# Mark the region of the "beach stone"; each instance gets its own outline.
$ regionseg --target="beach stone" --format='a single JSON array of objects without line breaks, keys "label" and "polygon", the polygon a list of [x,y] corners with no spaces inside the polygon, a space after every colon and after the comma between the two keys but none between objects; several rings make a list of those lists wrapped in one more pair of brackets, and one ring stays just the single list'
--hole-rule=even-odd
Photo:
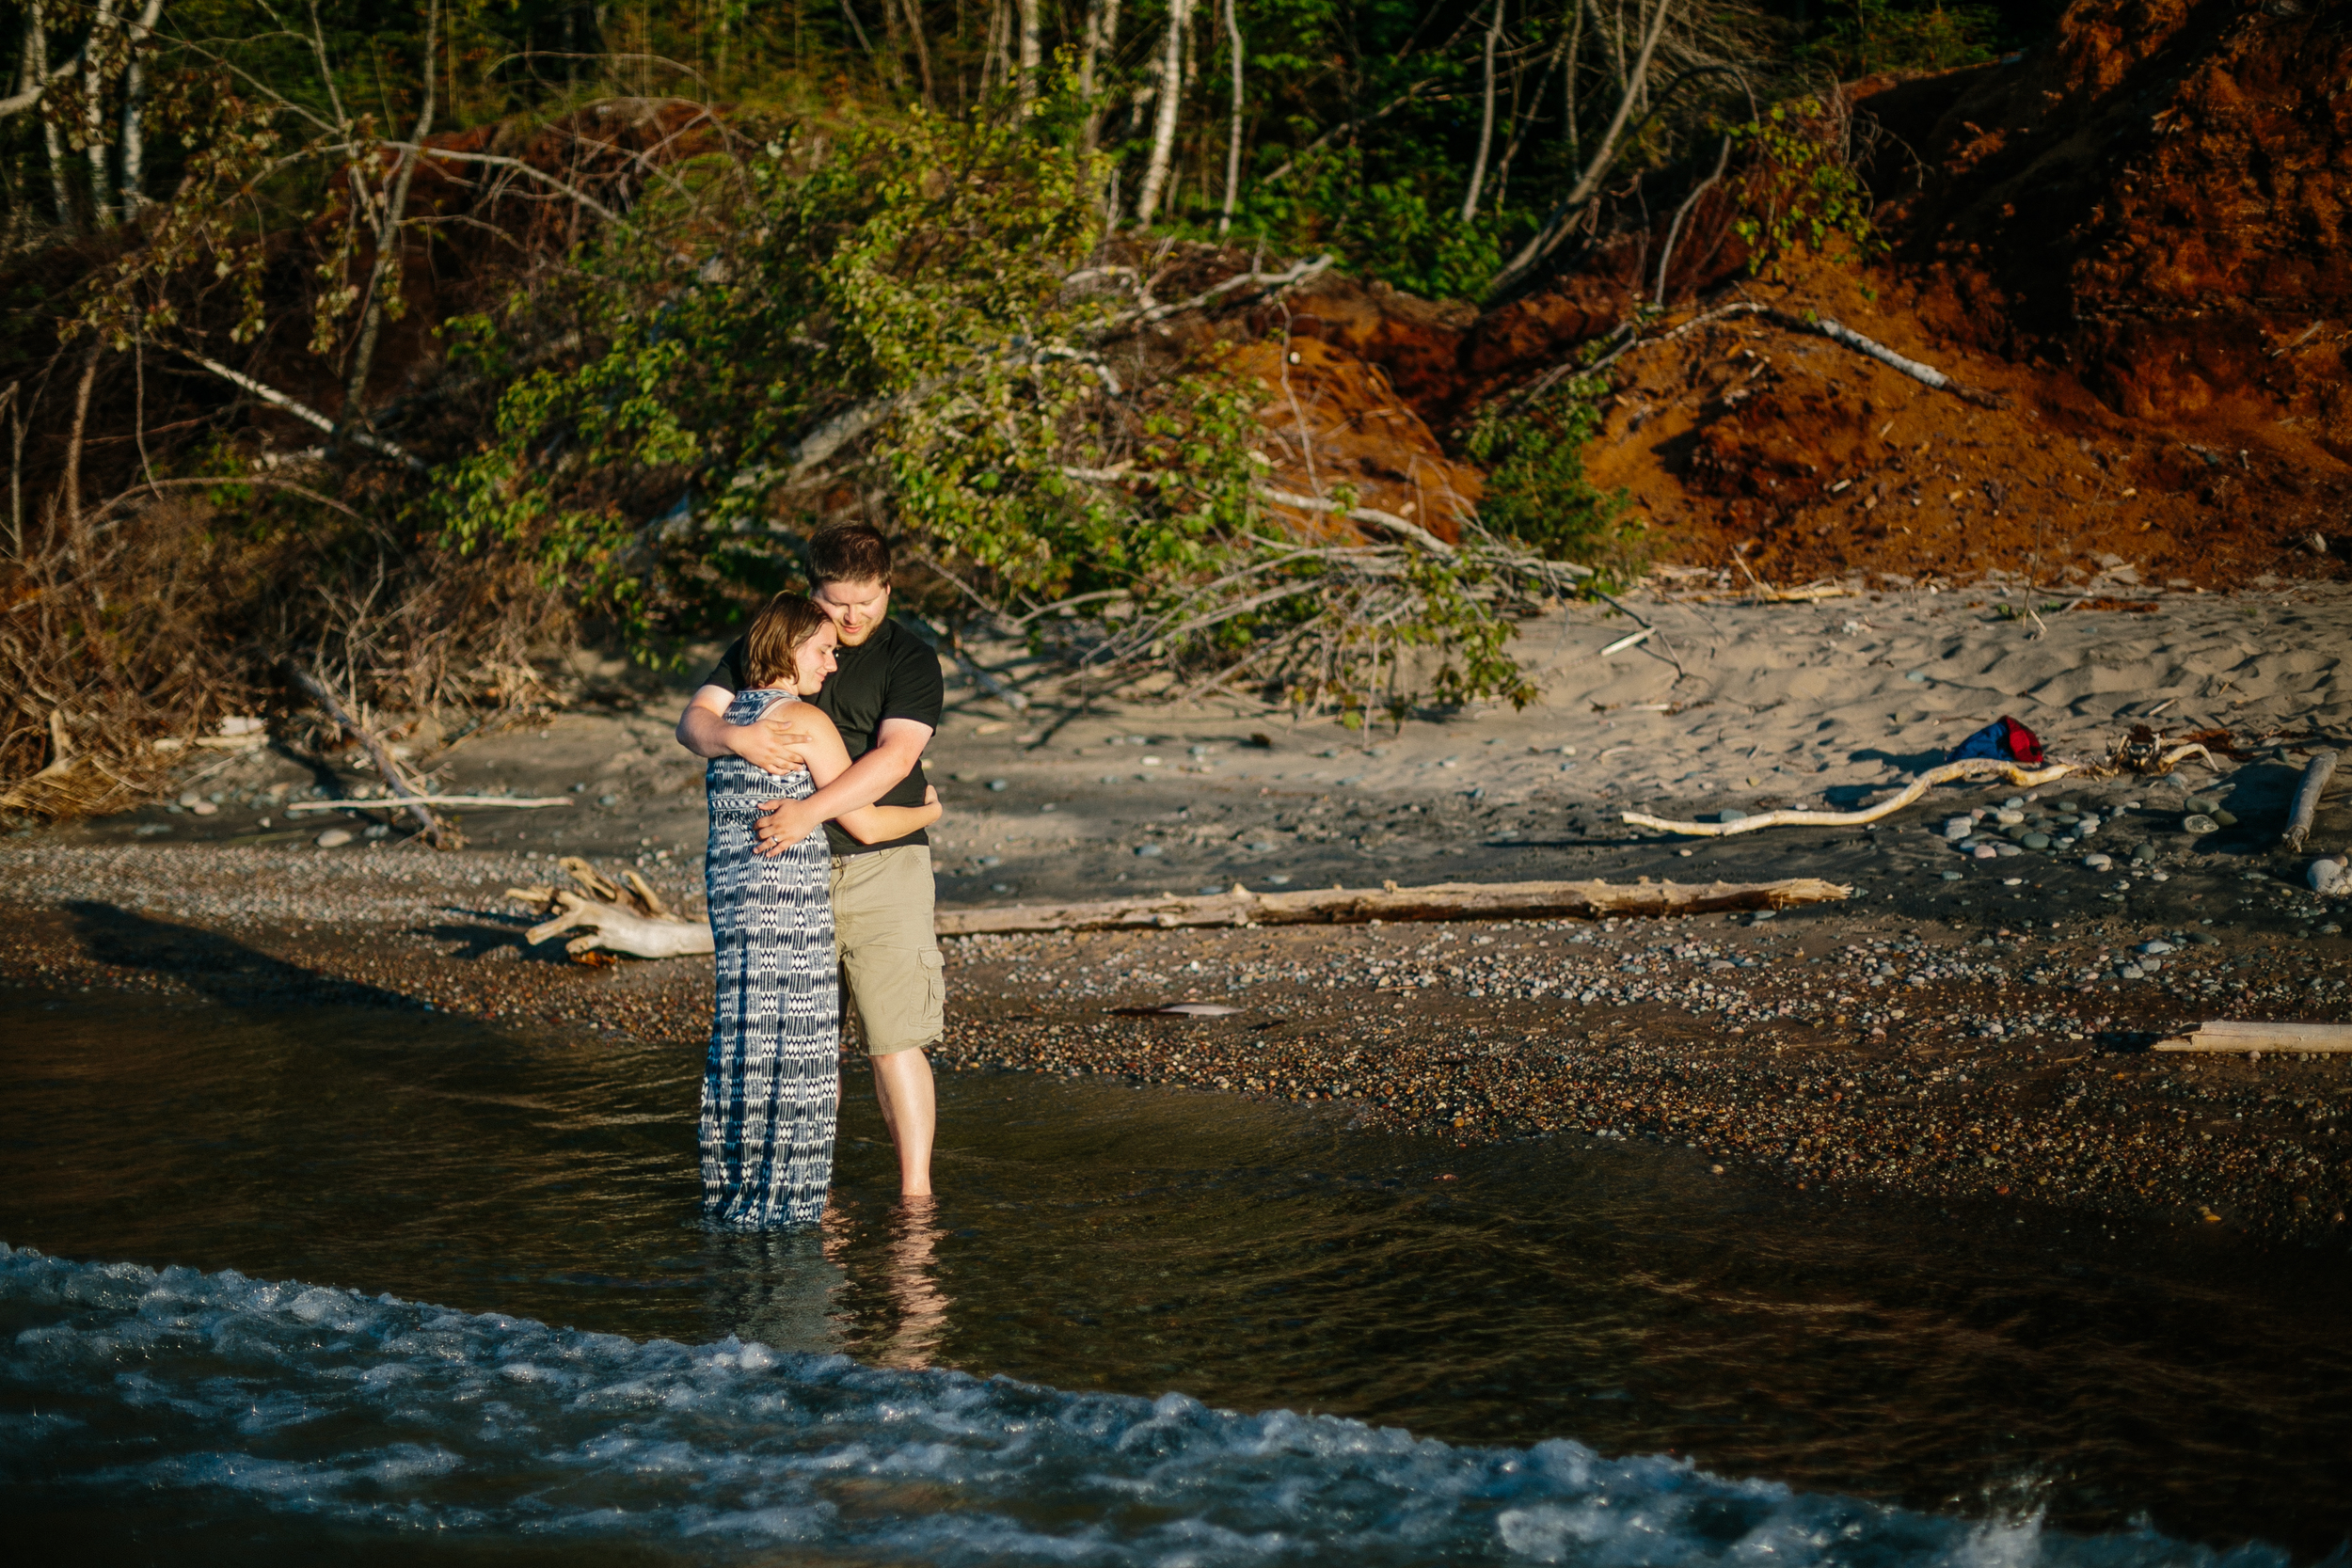
[{"label": "beach stone", "polygon": [[2081,808],[2078,802],[2071,800],[2062,800],[2057,803],[2057,808],[2060,813],[2071,814],[2079,812]]},{"label": "beach stone", "polygon": [[2232,813],[2224,809],[2217,808],[2208,815],[2219,827],[2225,829],[2233,828],[2238,825],[2239,819]]},{"label": "beach stone", "polygon": [[2160,939],[2154,939],[2140,944],[2137,951],[2144,955],[2163,955],[2176,951],[2174,944],[2168,941]]},{"label": "beach stone", "polygon": [[1941,873],[1942,879],[1948,881],[1957,881],[1963,879],[1964,873],[1955,870],[1947,870]]},{"label": "beach stone", "polygon": [[2119,978],[2126,980],[2136,980],[2143,977],[2145,972],[2137,962],[2122,966],[2118,971]]},{"label": "beach stone", "polygon": [[2013,844],[2004,844],[1996,847],[1995,854],[2002,858],[2014,858],[2020,856],[2024,853],[2023,849]]},{"label": "beach stone", "polygon": [[2347,870],[2345,862],[2328,858],[2313,860],[2307,871],[2306,883],[2315,892],[2325,895],[2329,895],[2347,890]]},{"label": "beach stone", "polygon": [[2133,847],[2130,858],[2137,863],[2152,863],[2156,858],[2156,852],[2153,844],[2144,842]]},{"label": "beach stone", "polygon": [[201,816],[216,814],[219,808],[215,802],[209,800],[199,800],[188,808],[194,815]]},{"label": "beach stone", "polygon": [[1133,851],[1136,856],[1145,858],[1156,858],[1164,855],[1165,851],[1164,847],[1158,844],[1146,844],[1136,847]]},{"label": "beach stone", "polygon": [[331,828],[320,833],[314,842],[320,848],[335,848],[350,844],[354,839],[354,834],[346,829]]},{"label": "beach stone", "polygon": [[986,787],[993,792],[1001,792],[1009,788],[1009,781],[1002,779],[993,779],[988,782]]},{"label": "beach stone", "polygon": [[2188,939],[2192,943],[2201,946],[2219,946],[2222,939],[2209,932],[2199,931],[2190,933]]},{"label": "beach stone", "polygon": [[2033,850],[2043,850],[2048,848],[2052,842],[2050,835],[2045,832],[2036,832],[2027,833],[2022,839],[2023,847]]},{"label": "beach stone", "polygon": [[1957,841],[1967,838],[1973,832],[1975,825],[1972,818],[1963,816],[1951,817],[1945,822],[1943,830],[1947,839]]},{"label": "beach stone", "polygon": [[1725,808],[1718,813],[1718,823],[1728,824],[1745,820],[1749,814],[1737,808]]},{"label": "beach stone", "polygon": [[1979,860],[1991,860],[1996,858],[1998,852],[1996,848],[1990,845],[1979,845],[1972,852],[1974,858]]},{"label": "beach stone", "polygon": [[2085,868],[2093,871],[2104,871],[2111,868],[2113,862],[2111,857],[2106,854],[2094,852],[2083,857],[2082,863]]},{"label": "beach stone", "polygon": [[2184,831],[2194,835],[2201,835],[2218,831],[2220,825],[2210,816],[2202,814],[2191,814],[2184,817],[2182,825]]},{"label": "beach stone", "polygon": [[2186,814],[2209,814],[2217,808],[2218,801],[2201,796],[2190,796],[2184,800],[2182,808]]}]

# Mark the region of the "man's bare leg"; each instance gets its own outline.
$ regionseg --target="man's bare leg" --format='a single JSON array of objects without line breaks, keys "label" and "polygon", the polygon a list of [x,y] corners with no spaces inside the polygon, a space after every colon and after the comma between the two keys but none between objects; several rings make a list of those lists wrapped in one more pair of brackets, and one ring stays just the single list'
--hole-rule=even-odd
[{"label": "man's bare leg", "polygon": [[923,1051],[917,1048],[869,1057],[880,1108],[898,1156],[903,1197],[930,1196],[930,1160],[936,1124],[936,1102],[932,1076]]}]

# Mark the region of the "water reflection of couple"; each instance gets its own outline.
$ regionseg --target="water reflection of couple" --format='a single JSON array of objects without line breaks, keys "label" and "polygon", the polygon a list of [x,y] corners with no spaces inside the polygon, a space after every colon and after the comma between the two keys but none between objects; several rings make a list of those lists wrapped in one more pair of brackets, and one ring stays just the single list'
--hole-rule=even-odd
[{"label": "water reflection of couple", "polygon": [[823,1213],[836,1127],[842,993],[855,1006],[907,1198],[928,1197],[935,1107],[925,1049],[941,1035],[945,975],[933,933],[933,884],[925,828],[941,814],[919,756],[939,723],[945,691],[935,653],[888,617],[889,546],[870,526],[853,525],[819,533],[810,549],[813,599],[779,595],[724,654],[690,704],[677,728],[680,742],[706,759],[710,824],[706,877],[718,976],[700,1125],[705,1214],[731,1229],[811,1225]]}]

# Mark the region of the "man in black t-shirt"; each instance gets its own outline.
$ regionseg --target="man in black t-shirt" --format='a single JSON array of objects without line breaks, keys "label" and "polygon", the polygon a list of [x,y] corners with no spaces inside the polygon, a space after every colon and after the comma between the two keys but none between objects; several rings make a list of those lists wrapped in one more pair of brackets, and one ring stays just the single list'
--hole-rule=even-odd
[{"label": "man in black t-shirt", "polygon": [[[759,852],[774,854],[823,826],[833,853],[832,892],[837,945],[848,993],[862,1024],[880,1104],[898,1154],[904,1196],[927,1197],[936,1116],[933,1085],[924,1052],[943,1032],[944,964],[934,938],[934,885],[927,833],[862,845],[835,827],[832,818],[869,804],[921,806],[927,790],[920,757],[942,717],[944,683],[936,653],[889,615],[890,546],[876,529],[859,523],[823,531],[810,544],[811,599],[833,620],[838,633],[835,673],[810,702],[835,722],[852,763],[849,769],[806,800],[763,804]],[[738,754],[771,773],[784,774],[804,766],[787,703],[750,727],[728,725],[723,714],[745,677],[744,643],[739,637],[706,677],[680,719],[677,739],[700,757]]]}]

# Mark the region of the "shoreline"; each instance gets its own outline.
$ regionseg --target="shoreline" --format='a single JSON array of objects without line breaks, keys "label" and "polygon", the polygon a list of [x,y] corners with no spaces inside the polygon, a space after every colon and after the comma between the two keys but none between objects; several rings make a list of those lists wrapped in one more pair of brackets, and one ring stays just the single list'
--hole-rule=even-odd
[{"label": "shoreline", "polygon": [[[1085,1074],[1327,1105],[1357,1127],[1466,1143],[1579,1135],[1678,1144],[1729,1170],[1810,1191],[2189,1226],[2260,1241],[2334,1248],[2352,1237],[2352,1063],[2340,1058],[2154,1056],[2144,1049],[2158,1035],[2214,1013],[2205,988],[2237,984],[2235,1016],[2307,1016],[2343,1009],[2307,979],[2342,971],[2352,946],[2338,937],[2194,946],[2145,981],[2077,980],[2109,935],[1985,934],[1896,911],[1829,907],[1752,917],[1309,927],[948,938],[949,1029],[933,1060],[943,1069]],[[707,1026],[708,972],[700,960],[584,964],[520,944],[529,919],[498,895],[547,868],[519,855],[52,846],[0,848],[8,929],[0,938],[0,982],[37,990],[199,995],[228,1004],[408,1007],[515,1025],[627,1036],[699,1051]],[[1192,1019],[1140,1011],[1187,999],[1237,1007],[1231,1016]],[[664,895],[688,894],[684,868],[652,868]]]}]

